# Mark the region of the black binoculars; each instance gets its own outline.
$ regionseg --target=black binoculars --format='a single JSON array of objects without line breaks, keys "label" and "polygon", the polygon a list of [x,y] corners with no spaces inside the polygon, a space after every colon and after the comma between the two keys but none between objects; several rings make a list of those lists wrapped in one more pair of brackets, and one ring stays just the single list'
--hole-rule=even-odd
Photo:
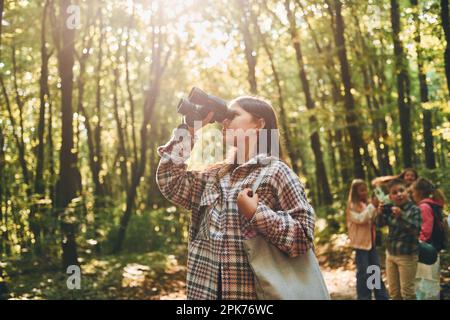
[{"label": "black binoculars", "polygon": [[202,121],[211,111],[215,113],[210,123],[217,122],[222,122],[226,118],[228,109],[226,101],[215,96],[206,93],[202,90],[196,87],[193,87],[187,99],[182,97],[177,107],[177,112],[185,116],[185,120],[187,125],[193,127],[195,121]]}]

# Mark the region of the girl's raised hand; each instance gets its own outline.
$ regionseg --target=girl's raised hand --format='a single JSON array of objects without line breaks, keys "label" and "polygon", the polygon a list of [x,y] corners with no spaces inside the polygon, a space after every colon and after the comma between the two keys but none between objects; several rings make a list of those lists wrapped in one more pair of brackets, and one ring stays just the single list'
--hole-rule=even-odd
[{"label": "girl's raised hand", "polygon": [[397,218],[401,216],[402,211],[399,207],[395,206],[393,207],[392,208],[392,213],[395,218]]},{"label": "girl's raised hand", "polygon": [[374,195],[373,194],[371,201],[372,205],[376,208],[378,208],[380,204],[380,202],[378,198]]},{"label": "girl's raised hand", "polygon": [[202,120],[202,126],[200,127],[189,127],[189,131],[192,136],[194,135],[195,131],[207,125],[212,119],[214,115],[214,112],[212,111],[210,112],[209,112],[207,116]]}]

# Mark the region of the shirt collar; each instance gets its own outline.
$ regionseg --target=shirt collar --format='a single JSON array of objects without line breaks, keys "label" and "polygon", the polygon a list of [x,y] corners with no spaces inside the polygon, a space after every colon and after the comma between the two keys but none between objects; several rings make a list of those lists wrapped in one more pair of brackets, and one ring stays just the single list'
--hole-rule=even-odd
[{"label": "shirt collar", "polygon": [[258,154],[250,159],[246,162],[238,166],[237,167],[237,168],[241,168],[251,166],[265,166],[271,163],[272,162],[279,160],[279,158],[274,156],[269,155],[265,153],[260,153],[262,154]]},{"label": "shirt collar", "polygon": [[411,201],[407,201],[402,207],[401,205],[401,209],[406,210],[408,210],[413,204],[413,202]]}]

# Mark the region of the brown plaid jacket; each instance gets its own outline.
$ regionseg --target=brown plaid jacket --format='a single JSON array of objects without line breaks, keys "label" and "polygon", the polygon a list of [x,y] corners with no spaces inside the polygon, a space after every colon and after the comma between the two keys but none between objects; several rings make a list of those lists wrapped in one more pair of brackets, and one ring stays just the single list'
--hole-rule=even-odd
[{"label": "brown plaid jacket", "polygon": [[[173,137],[166,145],[158,148],[158,152],[161,158],[157,172],[157,183],[163,195],[173,203],[192,212],[189,234],[187,277],[187,299],[217,299],[218,277],[221,272],[222,299],[256,299],[256,295],[253,275],[243,245],[243,240],[253,237],[258,233],[291,257],[304,253],[313,246],[314,226],[314,211],[307,200],[303,186],[294,172],[283,162],[276,158],[261,154],[224,175],[219,173],[219,168],[203,171],[188,171],[184,162],[189,156],[190,150],[186,153],[184,158],[180,158],[181,152],[187,147],[181,142],[176,142]],[[259,203],[255,214],[250,221],[239,213],[236,200],[239,192],[246,187],[251,187],[261,171],[263,165],[270,166],[258,189]]]}]

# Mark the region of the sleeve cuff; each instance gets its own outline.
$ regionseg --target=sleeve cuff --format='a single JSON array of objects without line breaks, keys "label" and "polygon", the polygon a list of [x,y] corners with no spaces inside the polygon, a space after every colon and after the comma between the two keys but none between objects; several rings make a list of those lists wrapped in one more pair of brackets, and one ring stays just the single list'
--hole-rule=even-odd
[{"label": "sleeve cuff", "polygon": [[255,228],[258,231],[264,234],[268,233],[267,232],[267,228],[269,224],[268,221],[269,217],[267,216],[271,210],[269,207],[264,204],[260,202],[258,205],[256,210],[253,216],[250,220],[250,222],[251,226]]},{"label": "sleeve cuff", "polygon": [[192,136],[187,129],[179,128],[175,128],[173,132],[172,138],[165,145],[157,147],[157,154],[161,157],[166,161],[171,161],[177,164],[181,164],[185,162],[190,156],[191,151],[195,143],[198,139],[197,135]]}]

